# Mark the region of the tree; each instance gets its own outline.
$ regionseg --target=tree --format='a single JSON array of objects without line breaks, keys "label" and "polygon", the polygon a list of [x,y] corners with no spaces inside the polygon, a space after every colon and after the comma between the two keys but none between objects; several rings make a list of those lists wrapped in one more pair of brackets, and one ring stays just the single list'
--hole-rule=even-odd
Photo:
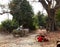
[{"label": "tree", "polygon": [[22,23],[24,27],[27,27],[31,29],[32,25],[33,27],[33,22],[32,18],[34,15],[33,11],[31,6],[27,0],[23,0],[20,6],[20,12]]},{"label": "tree", "polygon": [[47,16],[46,16],[43,14],[41,14],[40,10],[37,14],[38,19],[39,23],[39,26],[41,26],[45,28],[46,28],[46,22]]},{"label": "tree", "polygon": [[38,29],[39,27],[39,20],[37,15],[34,15],[33,18],[33,25],[35,29]]},{"label": "tree", "polygon": [[22,1],[23,0],[12,0],[9,5],[10,11],[11,9],[10,13],[12,14],[14,20],[15,19],[19,24],[20,25],[21,25],[21,21],[20,16],[21,18],[20,13],[20,5]]},{"label": "tree", "polygon": [[38,17],[39,25],[42,26],[43,26],[44,22],[44,18],[43,20],[44,15],[40,13],[40,10],[37,15]]},{"label": "tree", "polygon": [[9,6],[11,11],[12,16],[13,14],[13,19],[16,19],[16,22],[17,20],[20,26],[21,24],[25,27],[31,28],[33,26],[33,22],[32,18],[34,15],[34,13],[31,6],[27,0],[13,0],[10,4]]},{"label": "tree", "polygon": [[[39,0],[39,1],[45,9],[48,15],[48,29],[49,29],[49,31],[54,31],[56,29],[56,23],[55,23],[55,13],[58,8],[60,8],[60,1],[59,0]],[[55,2],[57,3],[54,5]],[[54,1],[56,1],[54,2]]]}]

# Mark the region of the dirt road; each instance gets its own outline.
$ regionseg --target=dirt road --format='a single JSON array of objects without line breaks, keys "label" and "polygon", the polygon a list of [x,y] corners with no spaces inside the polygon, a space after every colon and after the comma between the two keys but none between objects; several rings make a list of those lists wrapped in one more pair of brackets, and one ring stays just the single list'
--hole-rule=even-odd
[{"label": "dirt road", "polygon": [[51,32],[47,34],[48,35],[46,36],[50,38],[49,42],[45,42],[41,43],[40,41],[40,43],[36,42],[35,37],[39,32],[40,34],[41,32],[45,33],[47,32],[43,32],[46,30],[37,30],[37,33],[36,31],[37,34],[31,34],[29,36],[25,37],[22,37],[16,38],[12,36],[14,35],[10,34],[8,35],[0,34],[0,47],[56,47],[56,39],[57,41],[59,37],[60,39],[60,31],[58,32]]},{"label": "dirt road", "polygon": [[18,38],[15,38],[11,35],[4,35],[0,34],[0,47],[42,47],[40,43],[36,42],[35,38],[36,34],[30,35],[31,36],[20,38],[22,37]]}]

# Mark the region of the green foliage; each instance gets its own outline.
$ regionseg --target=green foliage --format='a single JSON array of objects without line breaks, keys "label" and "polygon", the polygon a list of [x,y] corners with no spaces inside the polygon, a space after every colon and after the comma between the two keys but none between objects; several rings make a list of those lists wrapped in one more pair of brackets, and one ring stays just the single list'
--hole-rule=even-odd
[{"label": "green foliage", "polygon": [[33,16],[33,26],[34,26],[36,30],[37,28],[38,30],[39,26],[38,16]]},{"label": "green foliage", "polygon": [[19,24],[14,20],[15,21],[7,20],[2,22],[2,27],[7,30],[7,31],[12,32],[12,30],[17,28]]},{"label": "green foliage", "polygon": [[9,7],[11,11],[10,13],[12,14],[14,20],[15,19],[19,24],[19,25],[23,24],[21,23],[22,21],[21,20],[20,9],[20,5],[22,1],[23,0],[12,0],[9,5]]},{"label": "green foliage", "polygon": [[11,11],[12,16],[13,14],[13,19],[15,19],[19,24],[20,25],[24,25],[26,27],[32,28],[29,26],[32,26],[31,22],[32,24],[32,18],[34,14],[31,6],[27,0],[22,0],[24,1],[20,0],[14,0],[10,3],[9,7]]},{"label": "green foliage", "polygon": [[2,31],[2,25],[0,25],[0,31]]},{"label": "green foliage", "polygon": [[37,16],[38,16],[39,25],[41,26],[45,26],[46,24],[46,16],[45,16],[39,12],[38,12]]},{"label": "green foliage", "polygon": [[60,10],[57,11],[56,20],[59,21],[60,21]]},{"label": "green foliage", "polygon": [[23,26],[26,28],[27,27],[30,29],[32,29],[33,23],[33,19],[32,18],[34,15],[33,11],[31,6],[27,0],[23,0],[20,7],[20,12],[22,13],[20,13]]},{"label": "green foliage", "polygon": [[59,27],[60,25],[60,9],[59,9],[56,14],[57,14],[55,20],[56,18],[56,23]]}]

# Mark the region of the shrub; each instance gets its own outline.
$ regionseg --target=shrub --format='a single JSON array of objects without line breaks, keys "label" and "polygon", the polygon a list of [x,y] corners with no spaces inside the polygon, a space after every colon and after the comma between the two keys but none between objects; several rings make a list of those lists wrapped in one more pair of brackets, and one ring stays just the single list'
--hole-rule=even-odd
[{"label": "shrub", "polygon": [[2,31],[2,25],[0,25],[0,31]]},{"label": "shrub", "polygon": [[12,20],[7,20],[2,22],[2,27],[11,33],[13,29],[16,29],[17,28],[19,24],[14,20],[10,21]]}]

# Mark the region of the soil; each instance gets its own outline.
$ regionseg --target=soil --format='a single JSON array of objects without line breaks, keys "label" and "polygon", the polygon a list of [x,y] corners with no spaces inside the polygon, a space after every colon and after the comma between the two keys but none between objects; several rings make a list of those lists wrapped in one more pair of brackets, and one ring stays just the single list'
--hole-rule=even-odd
[{"label": "soil", "polygon": [[[53,32],[51,32],[47,33],[45,29],[43,30],[37,29],[39,30],[35,30],[35,33],[29,34],[29,36],[25,37],[13,37],[13,35],[11,34],[4,34],[0,33],[0,47],[56,47],[57,43],[56,43],[59,39],[60,41],[60,32],[59,31]],[[47,35],[48,40],[49,38],[49,42],[37,42],[35,36],[40,33],[46,33]]]}]

